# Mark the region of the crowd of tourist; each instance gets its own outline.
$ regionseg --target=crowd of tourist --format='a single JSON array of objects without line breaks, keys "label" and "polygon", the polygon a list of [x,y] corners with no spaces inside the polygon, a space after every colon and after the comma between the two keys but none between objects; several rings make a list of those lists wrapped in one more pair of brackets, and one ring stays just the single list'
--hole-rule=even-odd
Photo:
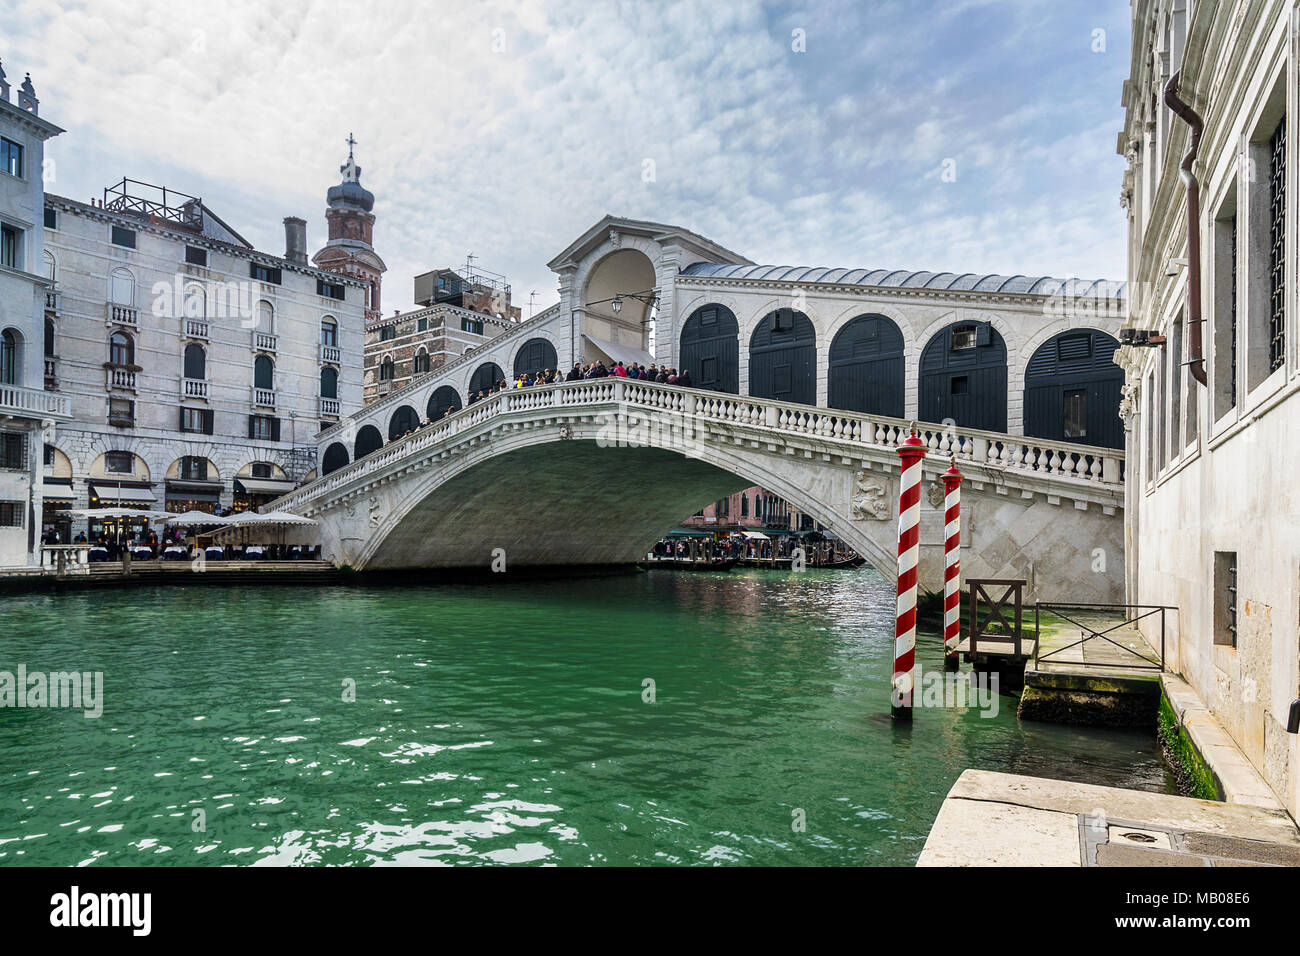
[{"label": "crowd of tourist", "polygon": [[[625,363],[615,360],[609,367],[600,361],[586,364],[576,363],[566,375],[555,369],[546,369],[535,372],[526,372],[517,376],[513,384],[506,379],[500,379],[489,389],[481,389],[469,395],[469,404],[473,404],[500,392],[542,385],[550,385],[582,380],[615,377],[692,387],[692,382],[688,369],[679,370],[666,365]],[[434,423],[434,418],[426,417],[411,427],[387,440],[385,446],[401,440]],[[448,406],[438,418],[446,418],[459,408]]]}]

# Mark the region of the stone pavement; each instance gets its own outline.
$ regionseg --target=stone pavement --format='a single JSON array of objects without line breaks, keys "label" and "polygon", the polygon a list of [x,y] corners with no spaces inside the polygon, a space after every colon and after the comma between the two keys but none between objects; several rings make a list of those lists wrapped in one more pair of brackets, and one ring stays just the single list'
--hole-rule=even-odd
[{"label": "stone pavement", "polygon": [[1132,866],[1181,867],[1300,866],[1300,830],[1282,809],[1198,800],[1168,795],[969,769],[955,783],[938,814],[917,866]]}]

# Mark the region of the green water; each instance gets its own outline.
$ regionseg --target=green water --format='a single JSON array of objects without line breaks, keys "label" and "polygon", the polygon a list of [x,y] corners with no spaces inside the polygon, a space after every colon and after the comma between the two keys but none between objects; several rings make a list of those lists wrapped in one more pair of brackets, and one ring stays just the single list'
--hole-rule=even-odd
[{"label": "green water", "polygon": [[[963,768],[976,767],[1173,792],[1151,733],[1110,732],[1018,723],[1010,696],[991,720],[972,710],[918,709],[911,731],[891,726],[887,714],[893,626],[891,589],[873,572],[683,574],[662,571],[615,578],[407,587],[215,587],[85,591],[0,598],[0,671],[103,671],[104,713],[96,720],[71,710],[0,708],[0,863],[12,865],[325,863],[776,864],[907,864],[914,861],[946,792]],[[922,667],[938,667],[940,641],[923,635],[917,654]],[[654,680],[654,703],[643,701],[645,679]],[[343,700],[347,681],[355,682],[355,702]]]}]

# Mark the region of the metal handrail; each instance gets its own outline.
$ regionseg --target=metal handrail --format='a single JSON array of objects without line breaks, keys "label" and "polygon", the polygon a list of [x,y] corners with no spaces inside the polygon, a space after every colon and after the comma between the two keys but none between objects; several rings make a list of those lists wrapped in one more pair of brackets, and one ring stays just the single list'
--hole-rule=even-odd
[{"label": "metal handrail", "polygon": [[[1177,606],[1126,604],[1081,603],[1057,604],[1045,602],[1035,602],[1035,629],[1036,643],[1034,661],[1036,667],[1040,660],[1046,660],[1097,638],[1144,662],[1140,664],[1117,663],[1097,661],[1087,662],[1088,667],[1111,667],[1164,672],[1166,655],[1166,631],[1165,610],[1178,611]],[[1159,658],[1155,660],[1107,636],[1122,627],[1135,623],[1158,613],[1160,621],[1160,643]],[[1045,609],[1087,632],[1078,640],[1045,654],[1041,653],[1042,642],[1039,637],[1041,609]],[[1082,622],[1070,617],[1065,611],[1085,609],[1114,610],[1123,609],[1126,619],[1099,631]],[[1142,612],[1132,616],[1133,610]]]}]

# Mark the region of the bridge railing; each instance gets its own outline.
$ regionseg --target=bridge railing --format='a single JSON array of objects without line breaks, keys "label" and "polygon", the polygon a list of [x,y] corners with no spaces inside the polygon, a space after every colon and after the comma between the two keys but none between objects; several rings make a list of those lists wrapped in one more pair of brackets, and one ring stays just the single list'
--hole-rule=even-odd
[{"label": "bridge railing", "polygon": [[[531,318],[514,326],[484,343],[480,344],[456,359],[419,376],[400,388],[364,407],[360,413],[369,413],[378,409],[396,408],[425,387],[430,381],[451,371],[481,359],[492,349],[538,327],[559,313],[560,304],[556,303]],[[317,440],[322,441],[336,437],[347,428],[346,422],[341,422],[319,433]],[[459,312],[473,311],[447,306]]]},{"label": "bridge railing", "polygon": [[[912,424],[906,420],[641,381],[613,377],[507,390],[493,394],[286,495],[266,507],[280,510],[291,509],[501,415],[550,408],[568,409],[579,406],[631,405],[705,421],[890,449],[897,447],[908,435]],[[982,466],[997,473],[1041,476],[1052,480],[1123,491],[1124,451],[933,423],[916,423],[917,432],[931,456]]]}]

